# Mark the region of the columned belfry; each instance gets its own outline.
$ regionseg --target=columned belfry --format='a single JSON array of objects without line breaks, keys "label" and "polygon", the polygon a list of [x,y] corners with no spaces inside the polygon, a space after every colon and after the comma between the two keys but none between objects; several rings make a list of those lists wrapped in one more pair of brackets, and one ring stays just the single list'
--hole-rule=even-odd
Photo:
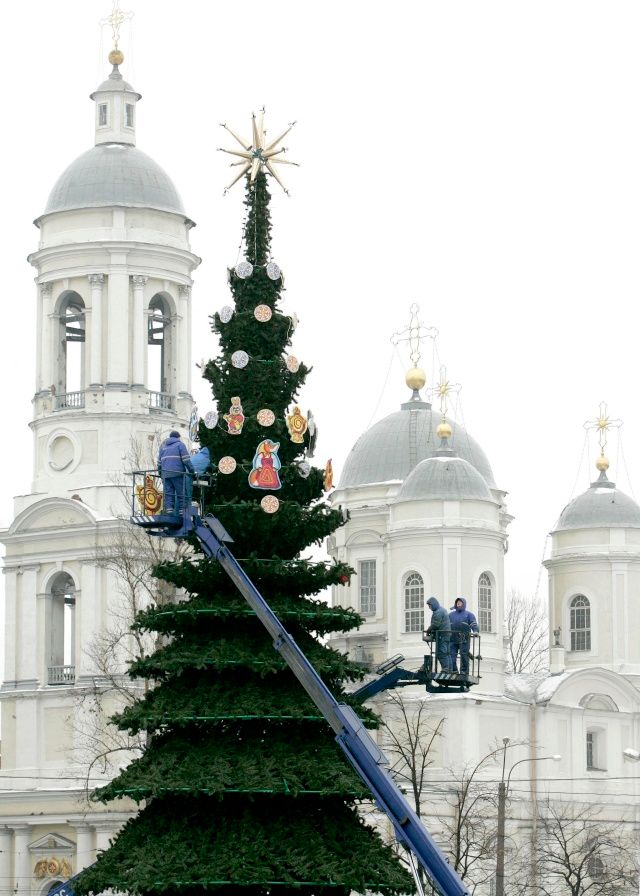
[{"label": "columned belfry", "polygon": [[91,95],[94,105],[95,145],[72,162],[55,183],[42,214],[34,221],[40,234],[37,249],[28,258],[36,274],[37,340],[33,410],[34,464],[32,486],[18,482],[13,524],[0,535],[6,547],[5,667],[0,697],[2,702],[4,786],[14,791],[3,800],[2,815],[16,821],[2,831],[3,886],[20,895],[46,893],[51,880],[34,877],[35,860],[52,859],[38,868],[60,867],[61,878],[89,864],[129,813],[105,812],[82,801],[86,763],[76,724],[83,693],[98,680],[90,645],[110,623],[114,601],[123,591],[116,572],[99,561],[104,549],[127,524],[126,478],[134,457],[152,464],[155,442],[176,428],[186,436],[192,407],[190,350],[192,273],[201,260],[190,250],[191,221],[170,178],[156,162],[136,147],[137,104],[141,96],[121,75],[123,56],[116,45],[109,57],[111,72]]}]

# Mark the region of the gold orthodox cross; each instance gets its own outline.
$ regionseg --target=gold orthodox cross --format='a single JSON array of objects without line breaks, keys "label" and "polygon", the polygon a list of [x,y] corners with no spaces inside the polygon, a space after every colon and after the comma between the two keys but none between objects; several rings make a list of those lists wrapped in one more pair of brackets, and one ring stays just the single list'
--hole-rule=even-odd
[{"label": "gold orthodox cross", "polygon": [[409,356],[414,368],[418,367],[421,357],[421,343],[428,338],[435,340],[438,334],[438,330],[434,327],[426,327],[420,321],[418,316],[419,306],[414,302],[410,307],[411,318],[409,324],[405,329],[396,332],[392,335],[391,340],[392,344],[397,346],[400,343],[408,343],[409,347]]},{"label": "gold orthodox cross", "polygon": [[606,446],[608,433],[610,429],[619,429],[622,425],[623,421],[619,419],[613,419],[609,416],[608,411],[607,402],[600,402],[598,417],[594,420],[589,420],[584,423],[584,427],[587,431],[594,430],[597,432],[601,454],[603,454]]},{"label": "gold orthodox cross", "polygon": [[134,13],[130,11],[125,12],[119,8],[119,0],[114,0],[111,14],[100,22],[101,26],[109,25],[112,31],[113,49],[117,50],[120,37],[120,29],[123,23],[133,17]]}]

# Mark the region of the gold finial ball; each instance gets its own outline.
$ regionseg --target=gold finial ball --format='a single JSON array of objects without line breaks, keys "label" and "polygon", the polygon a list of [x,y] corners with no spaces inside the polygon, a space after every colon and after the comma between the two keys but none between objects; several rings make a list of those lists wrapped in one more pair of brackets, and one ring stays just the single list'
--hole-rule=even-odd
[{"label": "gold finial ball", "polygon": [[601,472],[605,472],[610,466],[608,458],[603,454],[600,455],[595,464],[597,469]]},{"label": "gold finial ball", "polygon": [[426,374],[422,369],[414,367],[407,372],[405,380],[408,387],[414,390],[419,390],[423,388],[426,382]]},{"label": "gold finial ball", "polygon": [[114,49],[110,51],[108,58],[110,64],[119,66],[123,63],[124,59],[124,55],[120,49]]},{"label": "gold finial ball", "polygon": [[446,420],[442,420],[438,426],[437,425],[436,434],[438,438],[445,439],[451,437],[452,433],[452,429],[450,424]]}]

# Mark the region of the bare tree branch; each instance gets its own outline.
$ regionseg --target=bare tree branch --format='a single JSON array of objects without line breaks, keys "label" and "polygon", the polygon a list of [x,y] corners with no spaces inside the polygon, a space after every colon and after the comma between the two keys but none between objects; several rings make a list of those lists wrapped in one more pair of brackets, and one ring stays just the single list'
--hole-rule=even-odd
[{"label": "bare tree branch", "polygon": [[535,673],[547,668],[548,634],[548,621],[546,607],[534,596],[527,596],[512,588],[507,596],[506,609],[506,625],[509,642],[508,663],[508,671],[514,673]]},{"label": "bare tree branch", "polygon": [[625,893],[634,894],[638,891],[637,839],[619,822],[604,818],[600,806],[592,804],[561,804],[548,800],[541,813],[541,833],[537,849],[537,862],[539,870],[540,891],[547,896],[565,893],[569,896],[620,896]]}]

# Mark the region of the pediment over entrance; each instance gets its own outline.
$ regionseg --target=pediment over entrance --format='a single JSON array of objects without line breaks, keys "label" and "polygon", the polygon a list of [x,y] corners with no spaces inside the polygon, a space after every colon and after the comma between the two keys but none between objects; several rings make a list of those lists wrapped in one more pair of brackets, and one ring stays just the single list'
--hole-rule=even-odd
[{"label": "pediment over entrance", "polygon": [[28,848],[30,853],[48,853],[53,852],[65,854],[75,851],[76,845],[74,842],[56,833],[49,833],[30,844]]},{"label": "pediment over entrance", "polygon": [[94,511],[85,504],[77,500],[61,498],[49,498],[31,505],[17,516],[9,530],[10,535],[45,529],[56,529],[74,526],[83,526],[96,523],[96,517]]}]

